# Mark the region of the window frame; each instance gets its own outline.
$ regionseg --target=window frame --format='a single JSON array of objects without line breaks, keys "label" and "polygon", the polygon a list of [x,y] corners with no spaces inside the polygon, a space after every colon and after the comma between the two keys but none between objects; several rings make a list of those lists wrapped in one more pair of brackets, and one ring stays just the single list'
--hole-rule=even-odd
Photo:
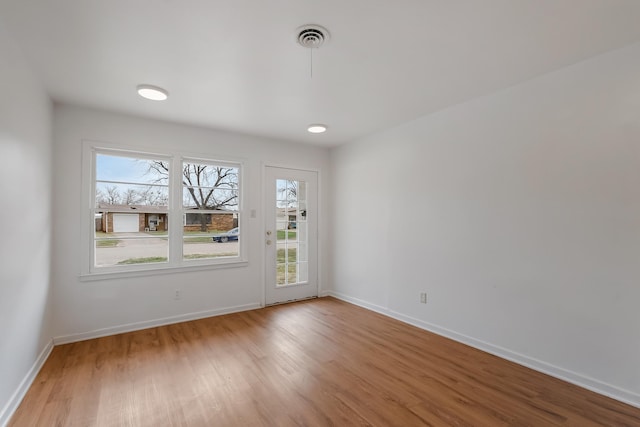
[{"label": "window frame", "polygon": [[[188,211],[183,208],[183,193],[182,172],[183,162],[197,162],[238,169],[238,199],[237,214],[239,227],[246,230],[246,215],[243,210],[243,183],[244,163],[242,159],[229,159],[221,160],[213,156],[166,150],[149,150],[114,144],[82,140],[82,198],[81,221],[82,254],[80,279],[84,281],[162,274],[187,271],[240,267],[248,265],[247,255],[247,233],[240,233],[238,256],[196,259],[183,259],[183,219]],[[167,262],[109,266],[97,266],[95,262],[96,247],[95,240],[95,213],[100,211],[95,202],[97,177],[96,159],[98,154],[166,160],[170,163],[168,186],[169,202],[166,214],[168,218],[168,258]]]}]

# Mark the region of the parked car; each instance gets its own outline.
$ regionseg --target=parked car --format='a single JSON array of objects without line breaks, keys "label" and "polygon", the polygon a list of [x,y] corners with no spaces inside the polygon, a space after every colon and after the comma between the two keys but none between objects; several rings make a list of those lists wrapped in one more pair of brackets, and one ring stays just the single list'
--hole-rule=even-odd
[{"label": "parked car", "polygon": [[212,236],[212,240],[215,242],[222,242],[222,243],[230,241],[237,241],[239,236],[239,228],[237,227],[223,233]]}]

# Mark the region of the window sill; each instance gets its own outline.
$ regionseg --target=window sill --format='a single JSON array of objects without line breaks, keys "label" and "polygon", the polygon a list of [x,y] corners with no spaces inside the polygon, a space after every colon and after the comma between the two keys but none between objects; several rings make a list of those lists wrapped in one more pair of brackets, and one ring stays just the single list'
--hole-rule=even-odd
[{"label": "window sill", "polygon": [[234,268],[240,268],[248,266],[248,261],[235,261],[215,264],[203,264],[186,266],[170,267],[157,267],[146,269],[140,269],[128,271],[114,271],[90,273],[84,273],[79,276],[80,282],[85,282],[107,280],[125,278],[173,274],[179,273],[210,270]]}]

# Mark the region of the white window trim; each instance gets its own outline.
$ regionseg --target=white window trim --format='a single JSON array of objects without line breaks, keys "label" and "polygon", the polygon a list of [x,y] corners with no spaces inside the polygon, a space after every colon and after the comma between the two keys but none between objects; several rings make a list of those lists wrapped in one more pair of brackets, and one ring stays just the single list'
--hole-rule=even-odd
[{"label": "white window trim", "polygon": [[[247,215],[243,212],[244,200],[243,177],[244,173],[244,161],[233,159],[219,160],[213,156],[199,155],[195,156],[171,150],[160,152],[154,150],[134,149],[129,146],[85,140],[82,144],[82,192],[81,203],[82,225],[81,230],[82,248],[81,271],[79,276],[82,281],[89,281],[164,274],[213,269],[243,267],[248,265],[247,254],[247,233],[239,233],[239,256],[218,258],[190,260],[183,260],[183,220],[185,212],[182,205],[182,165],[184,161],[204,163],[238,168],[238,180],[239,196],[237,213],[238,217],[238,226],[247,231]],[[95,204],[96,168],[95,162],[97,153],[157,158],[170,161],[169,204],[167,212],[169,225],[169,260],[165,263],[95,267],[94,221]]]}]

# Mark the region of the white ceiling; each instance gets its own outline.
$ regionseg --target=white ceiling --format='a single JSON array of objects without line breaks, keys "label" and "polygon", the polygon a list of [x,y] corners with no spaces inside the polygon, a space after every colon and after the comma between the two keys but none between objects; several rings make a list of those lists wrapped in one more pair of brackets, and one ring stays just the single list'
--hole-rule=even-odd
[{"label": "white ceiling", "polygon": [[[351,140],[482,95],[487,94],[590,57],[640,40],[640,0],[195,0],[0,0],[0,21],[22,49],[54,100],[63,102],[280,139],[331,146]],[[330,30],[331,40],[313,54],[314,78],[310,77],[310,53],[295,42],[296,27],[313,22]],[[170,92],[169,100],[161,103],[141,99],[134,90],[141,82],[161,86]],[[306,125],[317,122],[329,124],[329,132],[319,135],[307,134]]]}]

